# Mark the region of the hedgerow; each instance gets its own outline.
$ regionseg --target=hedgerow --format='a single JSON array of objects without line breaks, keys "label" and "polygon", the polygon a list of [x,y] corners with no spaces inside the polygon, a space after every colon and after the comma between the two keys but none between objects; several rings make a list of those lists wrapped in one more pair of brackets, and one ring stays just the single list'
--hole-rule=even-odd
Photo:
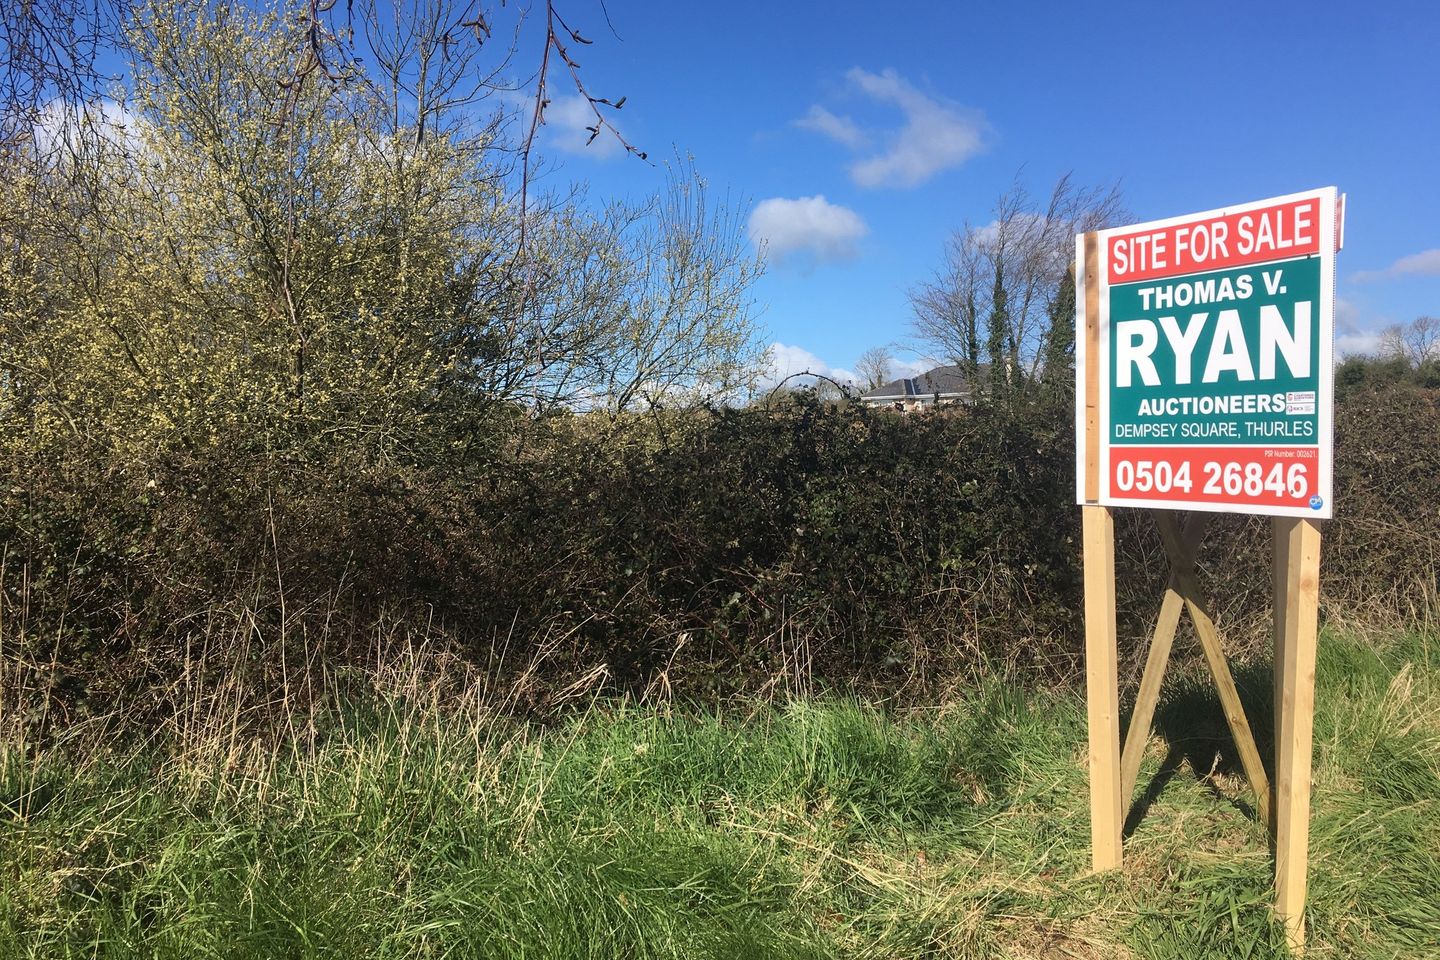
[{"label": "hedgerow", "polygon": [[[0,506],[8,716],[70,718],[121,702],[164,714],[208,686],[242,684],[260,703],[325,687],[301,678],[363,676],[403,649],[480,672],[526,707],[548,708],[576,685],[709,698],[740,690],[852,687],[913,697],[975,670],[1005,666],[1047,680],[1073,677],[1081,654],[1078,511],[1073,502],[1073,438],[1068,410],[1043,404],[1014,411],[985,407],[909,418],[801,395],[771,404],[620,420],[580,415],[495,417],[467,456],[426,464],[374,464],[338,451],[324,462],[294,462],[223,444],[202,457],[172,449],[146,458],[104,460],[82,449],[48,448],[46,456],[10,456]],[[1440,512],[1435,508],[1440,392],[1398,387],[1347,394],[1337,414],[1336,519],[1325,526],[1322,601],[1330,617],[1414,618],[1433,611]],[[1268,520],[1228,516],[1216,521],[1202,551],[1201,576],[1236,655],[1263,651],[1270,585]],[[1147,516],[1118,512],[1118,597],[1125,656],[1138,657],[1165,578],[1163,552]]]}]

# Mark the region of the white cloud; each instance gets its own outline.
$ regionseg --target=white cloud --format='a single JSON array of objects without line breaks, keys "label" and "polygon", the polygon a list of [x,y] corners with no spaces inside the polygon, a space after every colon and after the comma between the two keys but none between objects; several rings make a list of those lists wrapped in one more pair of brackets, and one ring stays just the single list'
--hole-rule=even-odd
[{"label": "white cloud", "polygon": [[930,371],[941,365],[938,361],[932,358],[920,358],[918,359],[892,359],[891,364],[892,378],[897,379],[903,377],[913,378]]},{"label": "white cloud", "polygon": [[1354,301],[1338,295],[1335,299],[1334,312],[1336,334],[1335,343],[1335,356],[1340,359],[1350,356],[1375,354],[1380,347],[1381,335],[1379,331],[1386,325],[1387,321]]},{"label": "white cloud", "polygon": [[847,81],[871,99],[897,106],[904,116],[905,126],[889,135],[885,150],[857,161],[849,167],[852,178],[859,185],[869,187],[911,187],[921,184],[942,171],[958,166],[984,149],[987,126],[982,114],[924,95],[891,68],[874,74],[856,66],[847,73]]},{"label": "white cloud", "polygon": [[[1009,243],[1014,243],[1016,238],[1039,232],[1044,227],[1045,217],[1041,213],[1019,212],[1010,217],[1005,239]],[[998,218],[989,223],[974,229],[973,234],[978,243],[983,247],[987,247],[998,242],[1001,238],[1002,223]]]},{"label": "white cloud", "polygon": [[766,385],[772,386],[791,376],[802,373],[818,374],[829,377],[843,385],[854,384],[858,379],[851,370],[832,366],[811,352],[802,347],[784,344],[777,341],[769,347],[769,369],[761,381]]},{"label": "white cloud", "polygon": [[1384,331],[1392,326],[1393,320],[1389,317],[1343,296],[1336,296],[1334,312],[1336,333],[1335,342],[1335,355],[1337,359],[1355,356],[1373,356],[1379,354],[1384,346],[1385,336]]},{"label": "white cloud", "polygon": [[47,104],[40,115],[36,129],[36,143],[41,153],[48,153],[57,146],[64,145],[72,152],[82,152],[99,145],[124,148],[133,152],[142,147],[141,134],[144,122],[123,104],[113,100],[103,99],[96,103],[72,107],[55,100]]},{"label": "white cloud", "polygon": [[594,127],[597,121],[594,110],[586,98],[578,94],[555,96],[545,110],[545,122],[550,131],[549,140],[558,149],[568,153],[583,154],[599,158],[607,158],[622,152],[623,148],[609,127],[600,130],[594,141],[589,143],[592,133],[587,127]]},{"label": "white cloud", "polygon": [[1356,333],[1361,332],[1359,321],[1361,313],[1360,308],[1352,301],[1346,298],[1337,296],[1335,300],[1334,313],[1336,329],[1344,333]]},{"label": "white cloud", "polygon": [[1440,248],[1433,248],[1400,258],[1389,266],[1381,270],[1357,272],[1350,278],[1355,282],[1365,282],[1395,278],[1412,275],[1423,276],[1440,276]]},{"label": "white cloud", "polygon": [[865,145],[868,138],[851,118],[837,115],[817,104],[812,106],[806,116],[795,121],[795,126],[817,132],[853,149]]},{"label": "white cloud", "polygon": [[850,259],[857,255],[857,242],[868,233],[868,227],[857,213],[843,206],[829,203],[822,195],[792,199],[776,197],[764,200],[757,204],[749,217],[748,226],[749,237],[757,248],[763,246],[778,263],[796,255],[816,261],[829,262]]},{"label": "white cloud", "polygon": [[1335,342],[1335,353],[1338,358],[1343,358],[1351,356],[1373,355],[1379,350],[1381,343],[1381,334],[1363,331],[1337,336]]}]

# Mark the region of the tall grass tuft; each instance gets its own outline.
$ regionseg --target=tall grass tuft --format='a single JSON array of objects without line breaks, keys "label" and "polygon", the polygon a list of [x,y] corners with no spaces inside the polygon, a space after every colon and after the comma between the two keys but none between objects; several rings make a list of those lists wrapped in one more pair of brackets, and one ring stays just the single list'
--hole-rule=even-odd
[{"label": "tall grass tuft", "polygon": [[[398,669],[368,694],[331,695],[266,732],[230,722],[231,705],[139,744],[85,737],[80,727],[44,747],[10,741],[0,753],[0,957],[197,958],[584,958],[1283,957],[1283,937],[1269,915],[1271,854],[1234,767],[1205,740],[1217,706],[1182,679],[1172,690],[1137,792],[1144,795],[1121,873],[1089,877],[1083,703],[1071,691],[1034,692],[995,679],[958,692],[938,709],[894,711],[839,697],[735,704],[721,710],[595,698],[562,722],[526,722],[471,689],[445,687]],[[1434,957],[1440,936],[1440,648],[1426,635],[1365,639],[1327,634],[1320,657],[1310,910],[1312,957]]]}]

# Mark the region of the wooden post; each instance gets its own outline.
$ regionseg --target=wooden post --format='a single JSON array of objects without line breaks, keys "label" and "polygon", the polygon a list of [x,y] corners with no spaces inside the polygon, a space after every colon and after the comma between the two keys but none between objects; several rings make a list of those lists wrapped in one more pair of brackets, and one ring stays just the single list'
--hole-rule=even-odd
[{"label": "wooden post", "polygon": [[[1272,736],[1276,782],[1272,786],[1272,794],[1278,786],[1279,773],[1286,760],[1282,734],[1284,691],[1282,682],[1285,674],[1285,638],[1287,634],[1286,600],[1288,588],[1288,539],[1293,519],[1272,517],[1272,595],[1273,617],[1273,675]],[[1278,836],[1278,804],[1272,802],[1269,827],[1272,838]]]},{"label": "wooden post", "polygon": [[1100,394],[1101,375],[1100,371],[1099,272],[1099,247],[1098,234],[1092,231],[1083,235],[1084,263],[1085,368],[1084,372],[1085,442],[1084,500],[1089,504],[1099,500]]},{"label": "wooden post", "polygon": [[1277,589],[1275,597],[1275,650],[1278,727],[1276,738],[1275,814],[1276,828],[1276,913],[1284,925],[1291,951],[1302,953],[1305,939],[1304,912],[1307,879],[1309,814],[1319,580],[1320,534],[1318,522],[1300,518],[1277,518],[1273,521],[1274,541],[1274,572]]},{"label": "wooden post", "polygon": [[1099,872],[1121,866],[1123,817],[1121,789],[1113,515],[1110,509],[1099,505],[1099,410],[1100,398],[1099,315],[1099,244],[1096,232],[1088,232],[1083,241],[1084,269],[1085,362],[1084,379],[1085,429],[1085,461],[1082,512],[1088,732],[1088,770],[1091,799],[1092,870]]},{"label": "wooden post", "polygon": [[1121,866],[1123,814],[1121,792],[1117,650],[1116,629],[1113,516],[1109,508],[1087,504],[1082,509],[1083,529],[1088,739],[1088,759],[1091,805],[1092,869],[1097,872]]}]

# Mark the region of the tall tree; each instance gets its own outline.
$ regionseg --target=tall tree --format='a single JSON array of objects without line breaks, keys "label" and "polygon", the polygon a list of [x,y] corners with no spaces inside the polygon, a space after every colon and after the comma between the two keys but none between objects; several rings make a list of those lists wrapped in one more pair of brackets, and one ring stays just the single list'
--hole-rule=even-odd
[{"label": "tall tree", "polygon": [[1072,396],[1074,385],[1075,314],[1076,302],[1075,272],[1072,266],[1064,275],[1049,310],[1049,322],[1040,374],[1043,390],[1049,397],[1060,398]]},{"label": "tall tree", "polygon": [[996,260],[990,302],[990,310],[987,320],[987,355],[989,366],[989,394],[993,401],[1007,401],[1011,392],[1012,378],[1019,371],[1012,371],[1010,345],[1013,339],[1012,321],[1009,310],[1009,295],[1006,287],[1003,260]]},{"label": "tall tree", "polygon": [[[269,451],[306,462],[334,456],[413,463],[469,448],[491,413],[524,402],[538,409],[635,410],[743,391],[760,367],[749,289],[763,265],[748,247],[738,213],[709,199],[694,168],[677,163],[667,188],[648,201],[590,205],[559,196],[531,210],[532,242],[520,251],[515,199],[495,188],[505,157],[492,129],[461,123],[440,86],[422,114],[395,107],[406,95],[378,72],[363,84],[305,84],[294,90],[279,123],[275,80],[294,56],[291,26],[276,15],[189,0],[146,0],[131,25],[132,95],[126,135],[88,138],[63,151],[9,153],[0,187],[0,444],[91,443],[140,456],[219,445]],[[522,254],[534,269],[510,269]]]},{"label": "tall tree", "polygon": [[[996,350],[1009,365],[1010,382],[1018,383],[1033,377],[1044,365],[1054,304],[1074,254],[1074,234],[1108,225],[1121,217],[1121,201],[1117,188],[1080,188],[1067,176],[1061,177],[1045,198],[1033,198],[1019,182],[997,200],[991,221],[982,225],[967,223],[948,240],[943,263],[932,279],[910,290],[914,336],[928,351],[964,366],[975,361],[979,344],[974,330],[979,318],[993,316],[996,294],[1003,294],[1006,324]],[[987,329],[986,354],[992,352]]]},{"label": "tall tree", "polygon": [[872,390],[884,385],[892,379],[893,357],[889,349],[883,346],[868,348],[860,357],[856,364],[856,370],[861,388],[865,390]]},{"label": "tall tree", "polygon": [[960,308],[960,336],[961,352],[959,363],[972,390],[978,385],[980,354],[979,327],[975,294],[973,289],[966,293]]},{"label": "tall tree", "polygon": [[1382,331],[1379,352],[1384,359],[1400,361],[1413,370],[1417,370],[1428,363],[1440,362],[1440,316],[1420,316],[1406,324],[1396,324]]}]

